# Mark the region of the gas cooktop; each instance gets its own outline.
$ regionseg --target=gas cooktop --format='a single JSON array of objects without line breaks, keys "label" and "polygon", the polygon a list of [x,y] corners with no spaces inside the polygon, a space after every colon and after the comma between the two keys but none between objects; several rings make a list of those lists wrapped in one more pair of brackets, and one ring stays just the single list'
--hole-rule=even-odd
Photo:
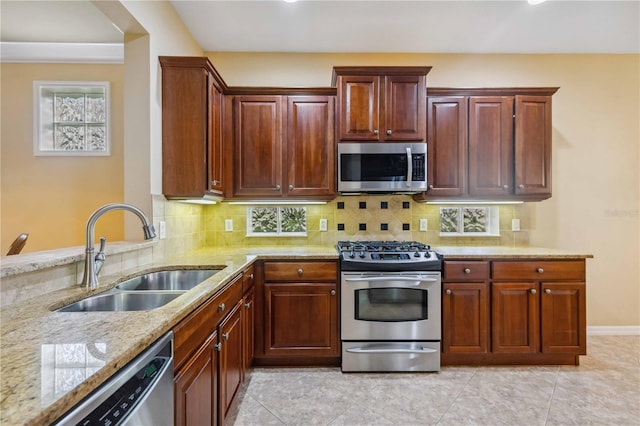
[{"label": "gas cooktop", "polygon": [[429,245],[415,241],[338,241],[337,249],[340,255],[342,270],[357,271],[429,271],[442,270],[442,256],[432,250]]}]

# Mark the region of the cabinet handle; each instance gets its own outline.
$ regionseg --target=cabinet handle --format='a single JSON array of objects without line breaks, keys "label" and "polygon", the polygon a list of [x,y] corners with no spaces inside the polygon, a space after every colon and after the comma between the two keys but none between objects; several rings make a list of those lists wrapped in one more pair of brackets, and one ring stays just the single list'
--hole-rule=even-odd
[{"label": "cabinet handle", "polygon": [[290,184],[288,187],[289,192],[290,191],[294,190],[294,186]]},{"label": "cabinet handle", "polygon": [[254,275],[252,272],[249,276],[249,279],[252,280],[254,279]]},{"label": "cabinet handle", "polygon": [[430,188],[428,189],[434,189],[434,186],[432,185],[427,186]]},{"label": "cabinet handle", "polygon": [[543,273],[544,271],[544,269],[542,268],[537,268],[536,271],[538,273]]},{"label": "cabinet handle", "polygon": [[379,133],[379,130],[375,129],[374,131],[373,129],[373,134],[376,135],[380,134]]},{"label": "cabinet handle", "polygon": [[218,181],[216,180],[212,180],[211,183],[212,186],[216,186],[218,183]]},{"label": "cabinet handle", "polygon": [[506,190],[510,188],[509,187],[507,184],[505,184],[501,187]]},{"label": "cabinet handle", "polygon": [[220,304],[218,307],[218,311],[224,311],[226,307],[224,303]]},{"label": "cabinet handle", "polygon": [[215,350],[220,351],[221,351],[222,347],[222,344],[220,343],[216,343],[214,346]]},{"label": "cabinet handle", "polygon": [[526,187],[522,184],[519,184],[518,187],[519,189],[523,189]]},{"label": "cabinet handle", "polygon": [[229,338],[229,333],[223,333],[221,337],[225,340],[228,340]]},{"label": "cabinet handle", "polygon": [[446,289],[445,292],[445,294],[449,295],[453,293],[452,292],[450,289]]},{"label": "cabinet handle", "polygon": [[302,268],[299,268],[297,271],[298,275],[303,275],[304,272]]},{"label": "cabinet handle", "polygon": [[387,135],[391,135],[392,134],[392,130],[387,130],[386,133]]},{"label": "cabinet handle", "polygon": [[252,307],[251,306],[251,302],[247,302],[246,304],[245,302],[245,307],[248,308]]},{"label": "cabinet handle", "polygon": [[530,293],[532,294],[536,294],[537,293],[536,289],[530,289]]},{"label": "cabinet handle", "polygon": [[547,289],[544,290],[546,294],[551,294],[551,290],[547,288]]},{"label": "cabinet handle", "polygon": [[471,273],[471,269],[470,268],[466,268],[462,271],[466,274],[467,274]]},{"label": "cabinet handle", "polygon": [[274,189],[277,191],[279,191],[281,189],[281,185],[280,184],[276,184]]},{"label": "cabinet handle", "polygon": [[333,290],[333,288],[330,292],[330,293],[332,296],[336,295],[336,290]]}]

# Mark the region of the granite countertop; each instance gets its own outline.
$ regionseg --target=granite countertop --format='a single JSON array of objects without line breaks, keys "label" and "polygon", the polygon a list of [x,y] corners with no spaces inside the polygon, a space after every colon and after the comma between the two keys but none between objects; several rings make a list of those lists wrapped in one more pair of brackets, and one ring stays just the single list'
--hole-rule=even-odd
[{"label": "granite countertop", "polygon": [[[150,271],[178,267],[222,268],[222,270],[191,290],[162,307],[150,311],[61,313],[52,310],[90,295],[83,288],[77,287],[52,292],[3,308],[1,314],[2,327],[0,357],[1,361],[1,383],[0,422],[3,426],[23,424],[47,424],[57,419],[156,340],[164,335],[198,306],[217,292],[234,277],[257,259],[304,258],[337,260],[338,256],[334,246],[304,247],[282,247],[257,248],[204,248],[184,255],[147,265],[117,276],[102,276],[100,287],[92,293],[104,292],[129,277]],[[572,259],[592,257],[584,254],[576,254],[539,248],[464,247],[435,248],[447,258],[497,258],[501,257]],[[26,265],[11,265],[9,274],[44,267],[35,261]]]}]

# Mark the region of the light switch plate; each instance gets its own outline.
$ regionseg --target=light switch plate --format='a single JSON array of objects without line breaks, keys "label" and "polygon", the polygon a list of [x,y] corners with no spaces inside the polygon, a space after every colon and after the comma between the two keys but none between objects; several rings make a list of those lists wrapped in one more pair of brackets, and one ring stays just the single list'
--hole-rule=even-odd
[{"label": "light switch plate", "polygon": [[327,230],[327,219],[325,218],[321,218],[319,224],[319,230],[323,232],[326,232]]},{"label": "light switch plate", "polygon": [[159,239],[165,239],[166,237],[166,222],[164,221],[160,221],[158,224],[158,235]]},{"label": "light switch plate", "polygon": [[425,218],[423,218],[419,220],[419,230],[422,231],[427,231],[428,227],[428,220]]},{"label": "light switch plate", "polygon": [[512,231],[520,231],[520,219],[512,219]]},{"label": "light switch plate", "polygon": [[233,220],[231,219],[225,219],[225,231],[229,232],[232,231],[233,231]]}]

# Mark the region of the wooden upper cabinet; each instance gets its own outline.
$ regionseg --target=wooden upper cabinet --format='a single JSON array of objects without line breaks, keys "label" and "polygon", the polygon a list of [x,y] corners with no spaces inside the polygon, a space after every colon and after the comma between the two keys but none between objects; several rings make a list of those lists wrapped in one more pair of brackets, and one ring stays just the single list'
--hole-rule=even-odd
[{"label": "wooden upper cabinet", "polygon": [[221,94],[225,85],[207,58],[193,57],[163,57],[159,58],[162,69],[162,118],[163,138],[162,142],[163,194],[169,199],[196,198],[204,196],[222,197],[222,175]]},{"label": "wooden upper cabinet", "polygon": [[515,193],[525,195],[551,195],[551,134],[552,130],[551,119],[551,96],[517,96],[515,98]]},{"label": "wooden upper cabinet", "polygon": [[467,193],[467,125],[468,103],[467,97],[455,97],[429,97],[428,102],[428,148],[427,162],[429,195],[440,196],[461,196]]},{"label": "wooden upper cabinet", "polygon": [[234,196],[279,196],[283,194],[282,169],[283,148],[282,143],[282,96],[236,96],[233,102],[233,114],[235,139],[234,168]]},{"label": "wooden upper cabinet", "polygon": [[483,96],[483,97],[469,97],[469,195],[500,196],[513,192],[513,97],[499,97]]},{"label": "wooden upper cabinet", "polygon": [[289,196],[335,196],[335,166],[334,129],[335,96],[289,96],[287,100],[287,136],[286,153],[287,177],[285,190]]},{"label": "wooden upper cabinet", "polygon": [[335,67],[333,81],[337,86],[338,100],[337,115],[340,141],[363,142],[392,142],[409,141],[418,142],[426,140],[426,75],[431,67]]}]

